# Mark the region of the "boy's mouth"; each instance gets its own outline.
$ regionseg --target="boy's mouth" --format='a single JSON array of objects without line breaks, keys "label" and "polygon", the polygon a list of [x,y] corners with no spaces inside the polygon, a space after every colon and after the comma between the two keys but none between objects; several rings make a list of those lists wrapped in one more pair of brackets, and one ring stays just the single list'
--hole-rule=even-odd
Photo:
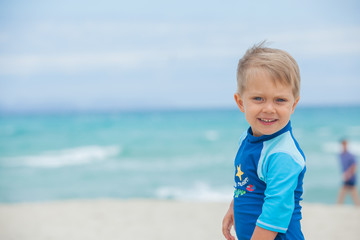
[{"label": "boy's mouth", "polygon": [[277,121],[277,119],[271,119],[259,118],[260,121],[265,124],[271,124]]}]

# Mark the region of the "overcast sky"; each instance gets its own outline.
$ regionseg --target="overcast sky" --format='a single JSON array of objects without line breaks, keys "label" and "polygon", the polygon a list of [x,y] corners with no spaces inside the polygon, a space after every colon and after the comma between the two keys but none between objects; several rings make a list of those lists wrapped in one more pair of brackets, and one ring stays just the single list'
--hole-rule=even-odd
[{"label": "overcast sky", "polygon": [[216,1],[191,0],[173,1],[153,0],[113,1],[57,0],[49,1],[0,1],[0,111],[40,111],[93,110],[173,108],[214,108],[234,106],[233,94],[236,89],[236,64],[249,46],[267,39],[272,47],[284,49],[294,56],[300,67],[302,79],[301,105],[360,105],[360,2],[347,0],[329,1],[244,1],[238,0]]}]

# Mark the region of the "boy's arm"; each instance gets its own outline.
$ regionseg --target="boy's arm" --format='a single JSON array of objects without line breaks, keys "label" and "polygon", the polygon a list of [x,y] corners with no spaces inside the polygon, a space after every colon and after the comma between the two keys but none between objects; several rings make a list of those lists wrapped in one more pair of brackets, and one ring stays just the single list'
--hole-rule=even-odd
[{"label": "boy's arm", "polygon": [[258,226],[256,226],[252,236],[251,240],[274,240],[278,233],[273,231],[267,230]]},{"label": "boy's arm", "polygon": [[223,234],[227,240],[235,240],[235,237],[231,235],[230,231],[231,231],[232,226],[234,226],[234,218],[233,201],[234,201],[233,199],[228,210],[225,216],[224,217],[222,225],[222,230]]},{"label": "boy's arm", "polygon": [[298,178],[306,164],[294,159],[288,154],[279,152],[269,156],[262,167],[263,171],[258,174],[261,175],[267,184],[265,192],[265,200],[262,208],[262,212],[256,223],[257,226],[264,229],[275,232],[285,233],[288,227],[295,208],[295,198],[294,194],[298,184]]}]

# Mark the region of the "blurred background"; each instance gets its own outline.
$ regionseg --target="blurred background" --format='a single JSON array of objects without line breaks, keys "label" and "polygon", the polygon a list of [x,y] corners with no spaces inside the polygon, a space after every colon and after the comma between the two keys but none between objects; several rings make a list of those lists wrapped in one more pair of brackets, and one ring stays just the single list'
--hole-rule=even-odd
[{"label": "blurred background", "polygon": [[304,202],[334,203],[341,184],[341,172],[338,160],[341,138],[347,138],[352,152],[360,159],[360,21],[358,1],[243,1],[138,1],[67,1],[19,1],[0,1],[0,202],[21,202],[44,201],[80,198],[131,198],[172,199],[198,201],[228,201],[232,198],[234,172],[233,163],[240,135],[248,126],[241,112],[236,109],[233,98],[236,87],[236,64],[248,47],[267,39],[271,47],[287,50],[298,62],[302,76],[301,100],[292,120],[295,135],[306,155],[308,169],[304,184]]}]

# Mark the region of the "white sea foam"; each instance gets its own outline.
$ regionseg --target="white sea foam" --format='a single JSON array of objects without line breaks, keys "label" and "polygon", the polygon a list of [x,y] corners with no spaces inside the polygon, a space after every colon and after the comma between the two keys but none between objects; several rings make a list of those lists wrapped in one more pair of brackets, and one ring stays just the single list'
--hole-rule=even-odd
[{"label": "white sea foam", "polygon": [[[340,142],[327,142],[323,144],[322,149],[323,151],[327,153],[338,154],[341,152],[341,146]],[[348,150],[352,153],[358,156],[360,156],[360,142],[356,141],[349,141],[348,146]]]},{"label": "white sea foam", "polygon": [[205,138],[210,141],[216,141],[218,139],[219,135],[218,131],[214,130],[209,130],[205,132]]},{"label": "white sea foam", "polygon": [[332,134],[332,131],[330,127],[322,127],[318,128],[315,132],[315,134],[318,136],[325,137],[332,136],[333,132]]},{"label": "white sea foam", "polygon": [[347,128],[345,132],[347,136],[350,136],[355,137],[360,136],[360,126],[351,126]]},{"label": "white sea foam", "polygon": [[4,163],[8,166],[27,166],[36,167],[53,168],[72,165],[78,165],[85,164],[96,161],[101,161],[115,156],[121,152],[121,148],[117,146],[85,146],[75,148],[65,149],[54,151],[50,151],[44,152],[38,155],[13,157],[2,159],[2,163]]},{"label": "white sea foam", "polygon": [[232,197],[232,188],[226,189],[217,189],[211,188],[208,184],[201,182],[197,182],[189,188],[183,187],[170,187],[170,186],[158,188],[156,192],[156,197],[163,199],[173,199],[187,201],[196,201],[219,202],[228,202]]}]

